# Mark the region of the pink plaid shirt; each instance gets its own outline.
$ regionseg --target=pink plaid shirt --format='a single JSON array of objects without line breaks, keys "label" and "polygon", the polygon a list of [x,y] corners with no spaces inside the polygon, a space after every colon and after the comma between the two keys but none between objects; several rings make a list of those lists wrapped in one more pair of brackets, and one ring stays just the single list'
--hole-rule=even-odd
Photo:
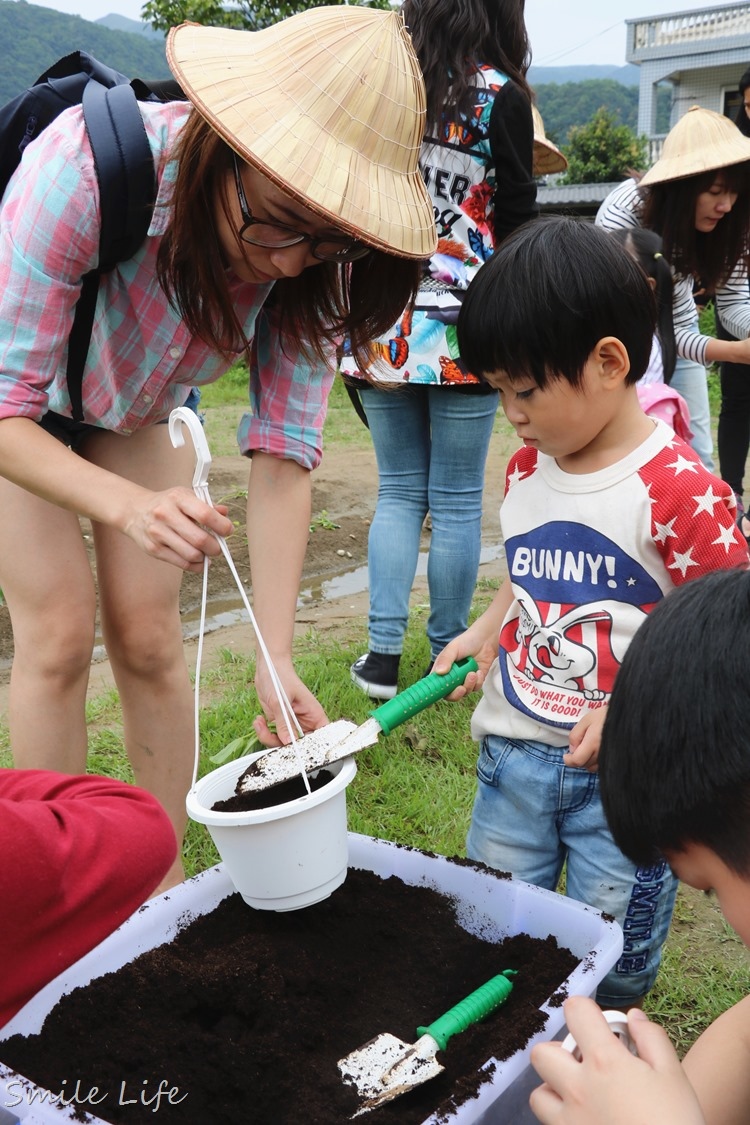
[{"label": "pink plaid shirt", "polygon": [[[79,106],[64,112],[29,146],[4,195],[0,219],[0,418],[22,416],[38,419],[48,409],[70,416],[66,379],[67,344],[82,276],[98,262],[99,196],[93,160]],[[155,278],[159,242],[170,220],[170,199],[177,166],[169,155],[191,108],[186,103],[140,104],[152,148],[159,186],[156,204],[146,240],[135,256],[101,279],[96,316],[84,378],[83,397],[86,421],[125,435],[159,421],[184,402],[190,386],[213,382],[226,370],[226,361],[190,333]],[[231,286],[241,322],[253,344],[249,384],[250,412],[243,416],[237,432],[242,453],[260,450],[313,468],[320,462],[323,423],[335,366],[307,362],[294,341],[282,340],[272,312],[262,307],[272,287],[254,285],[234,279]]]}]

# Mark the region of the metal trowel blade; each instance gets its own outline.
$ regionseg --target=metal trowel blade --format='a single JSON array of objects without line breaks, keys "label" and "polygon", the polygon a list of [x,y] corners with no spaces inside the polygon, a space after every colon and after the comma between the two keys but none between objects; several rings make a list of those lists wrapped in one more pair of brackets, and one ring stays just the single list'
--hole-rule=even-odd
[{"label": "metal trowel blade", "polygon": [[[346,741],[348,736],[354,736],[361,728],[351,721],[342,719],[305,735],[295,743],[275,748],[254,759],[237,781],[235,791],[238,795],[263,790],[299,776],[302,771],[309,773],[348,755],[353,750],[347,750],[339,754],[338,747]],[[375,722],[376,731],[373,738],[374,742],[381,729]],[[374,721],[369,719],[365,726]]]},{"label": "metal trowel blade", "polygon": [[410,1044],[389,1033],[382,1033],[338,1062],[343,1081],[354,1086],[364,1102],[353,1116],[356,1117],[377,1108],[440,1074],[444,1069],[435,1056],[438,1045],[431,1035],[423,1035],[415,1043]]}]

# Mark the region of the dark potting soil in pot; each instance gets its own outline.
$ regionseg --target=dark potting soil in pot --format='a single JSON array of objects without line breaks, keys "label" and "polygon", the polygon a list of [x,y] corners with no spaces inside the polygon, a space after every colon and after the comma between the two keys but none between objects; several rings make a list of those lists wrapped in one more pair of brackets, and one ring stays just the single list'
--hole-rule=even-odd
[{"label": "dark potting soil in pot", "polygon": [[[342,1084],[336,1061],[384,1030],[412,1042],[418,1025],[428,1023],[486,980],[509,967],[518,970],[510,1000],[484,1022],[455,1037],[440,1057],[447,1070],[435,1079],[360,1119],[368,1125],[418,1125],[436,1111],[450,1119],[452,1107],[471,1099],[488,1076],[478,1070],[491,1055],[503,1060],[521,1050],[546,1019],[537,1009],[552,993],[562,1003],[562,983],[578,962],[551,937],[543,940],[520,934],[496,943],[468,933],[457,923],[453,901],[432,889],[350,868],[346,881],[330,898],[304,910],[280,913],[253,910],[235,893],[205,916],[189,920],[173,940],[62,998],[37,1036],[14,1036],[0,1044],[0,1058],[15,1072],[54,1092],[79,1090],[79,1101],[96,1085],[100,1104],[80,1106],[109,1122],[168,1125],[325,1125],[347,1122],[360,1104],[355,1090]],[[164,1093],[156,1117],[153,1099],[160,1086]]]},{"label": "dark potting soil in pot", "polygon": [[[277,806],[306,796],[307,790],[301,777],[296,777],[261,790],[236,794],[228,798],[217,801],[212,805],[212,810],[225,812],[254,811]],[[334,779],[335,775],[326,770],[319,770],[315,775],[307,775],[311,792],[315,792]]]}]

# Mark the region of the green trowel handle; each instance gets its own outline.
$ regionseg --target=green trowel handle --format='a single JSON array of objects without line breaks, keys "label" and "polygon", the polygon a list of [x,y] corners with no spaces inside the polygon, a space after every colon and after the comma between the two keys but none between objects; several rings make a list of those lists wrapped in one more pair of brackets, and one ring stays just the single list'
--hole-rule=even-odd
[{"label": "green trowel handle", "polygon": [[486,1017],[507,1000],[514,986],[510,978],[516,975],[516,970],[507,970],[502,974],[496,976],[481,986],[428,1026],[417,1028],[417,1036],[428,1034],[437,1042],[439,1049],[443,1050],[454,1035],[465,1030]]},{"label": "green trowel handle", "polygon": [[450,671],[444,675],[432,673],[374,710],[370,712],[382,729],[385,734],[389,734],[393,728],[422,711],[432,704],[444,698],[463,683],[469,672],[478,670],[478,665],[472,656],[453,664]]}]

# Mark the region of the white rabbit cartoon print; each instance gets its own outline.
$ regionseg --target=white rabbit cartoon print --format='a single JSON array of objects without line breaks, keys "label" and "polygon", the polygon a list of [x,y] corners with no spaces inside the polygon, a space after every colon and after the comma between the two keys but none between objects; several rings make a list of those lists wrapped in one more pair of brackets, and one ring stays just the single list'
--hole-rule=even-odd
[{"label": "white rabbit cartoon print", "polygon": [[604,535],[592,529],[566,521],[552,521],[518,539],[512,538],[505,543],[509,572],[515,595],[514,608],[500,632],[499,661],[506,697],[529,716],[548,723],[571,728],[590,707],[606,704],[629,638],[645,617],[649,607],[663,595],[641,563]]}]

